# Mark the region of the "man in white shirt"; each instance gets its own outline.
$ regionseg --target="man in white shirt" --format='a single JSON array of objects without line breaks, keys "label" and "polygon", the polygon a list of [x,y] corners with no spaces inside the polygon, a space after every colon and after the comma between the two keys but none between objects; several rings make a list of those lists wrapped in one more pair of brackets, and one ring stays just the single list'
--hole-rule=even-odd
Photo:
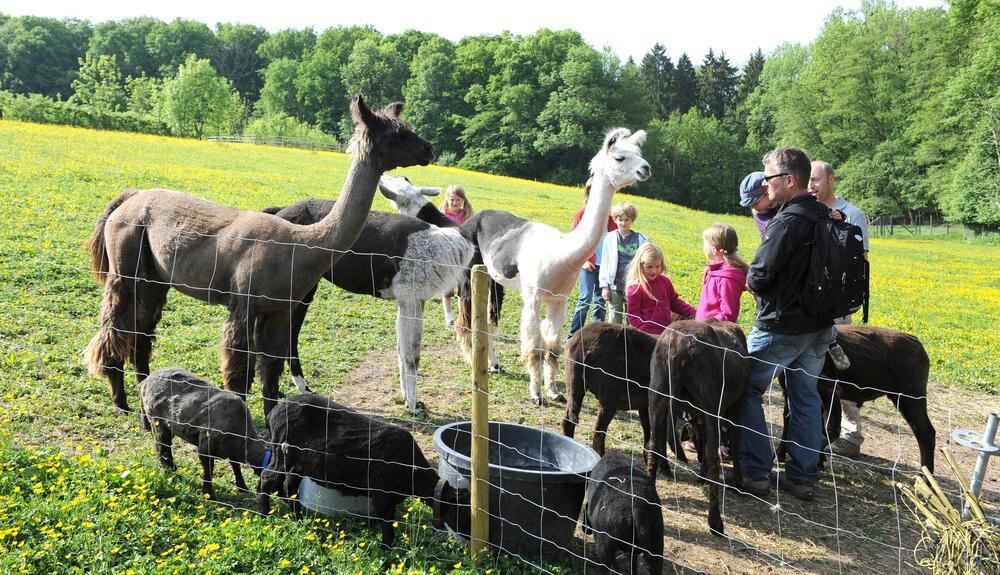
[{"label": "man in white shirt", "polygon": [[[809,190],[820,202],[833,210],[839,211],[845,221],[861,228],[865,259],[868,260],[869,244],[868,230],[866,216],[860,209],[833,193],[835,177],[833,167],[825,161],[812,161]],[[834,454],[852,457],[860,454],[860,447],[864,440],[860,419],[860,409],[856,403],[848,401],[841,401],[842,415],[841,435],[829,445]],[[839,369],[845,369],[850,363],[842,367],[837,352],[846,359],[839,345],[834,344],[829,351]],[[852,324],[851,315],[835,319],[835,324]]]}]

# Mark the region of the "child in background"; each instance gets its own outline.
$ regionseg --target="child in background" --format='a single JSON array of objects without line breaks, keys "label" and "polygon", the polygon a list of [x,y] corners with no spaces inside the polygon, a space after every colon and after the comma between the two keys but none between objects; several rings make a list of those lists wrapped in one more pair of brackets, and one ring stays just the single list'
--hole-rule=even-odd
[{"label": "child in background", "polygon": [[719,321],[737,322],[740,309],[740,297],[746,286],[748,266],[736,253],[738,248],[738,238],[734,228],[724,224],[715,224],[703,231],[703,243],[705,254],[709,261],[703,276],[703,289],[699,301],[695,319],[702,322],[712,317]]},{"label": "child in background", "polygon": [[623,316],[625,296],[626,272],[638,249],[648,241],[647,236],[630,229],[637,217],[637,208],[633,205],[625,202],[621,202],[612,207],[611,214],[617,226],[617,231],[607,233],[601,249],[602,254],[599,266],[599,283],[603,299],[611,304],[611,313],[609,321],[613,323],[623,323]]},{"label": "child in background", "polygon": [[[444,199],[439,207],[443,214],[460,226],[473,215],[473,209],[462,186],[452,185],[447,188]],[[452,298],[455,294],[453,289],[442,296],[442,303],[444,311],[446,327],[452,328],[454,323],[452,311]]]},{"label": "child in background", "polygon": [[672,321],[672,311],[688,318],[696,314],[696,309],[680,298],[669,278],[665,274],[665,264],[662,252],[655,244],[647,243],[639,248],[628,268],[627,277],[626,298],[629,324],[636,329],[655,336],[661,334]]}]

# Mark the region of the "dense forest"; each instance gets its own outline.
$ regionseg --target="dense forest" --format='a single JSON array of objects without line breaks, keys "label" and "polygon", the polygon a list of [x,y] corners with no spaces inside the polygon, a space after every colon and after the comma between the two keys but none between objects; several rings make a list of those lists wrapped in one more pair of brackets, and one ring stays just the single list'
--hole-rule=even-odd
[{"label": "dense forest", "polygon": [[762,152],[777,145],[797,145],[836,166],[838,190],[873,216],[913,217],[929,214],[993,230],[1000,226],[1000,3],[989,0],[951,0],[947,9],[902,9],[883,1],[866,1],[858,12],[839,9],[830,14],[817,38],[809,45],[785,44],[767,55],[758,50],[739,68],[723,53],[671,56],[661,43],[652,46],[641,62],[621,61],[613,52],[593,49],[573,30],[541,30],[529,36],[503,34],[464,37],[457,42],[416,30],[386,36],[371,27],[337,27],[321,31],[288,29],[273,34],[254,25],[221,23],[212,28],[198,21],[139,18],[103,22],[0,15],[0,118],[196,137],[218,134],[297,137],[326,142],[344,142],[350,131],[349,95],[360,91],[374,106],[403,99],[406,122],[435,145],[439,163],[494,173],[569,184],[582,184],[588,161],[608,127],[645,128],[650,135],[643,153],[653,164],[655,176],[635,192],[700,209],[721,212],[738,210],[736,188],[742,175],[759,167]]}]

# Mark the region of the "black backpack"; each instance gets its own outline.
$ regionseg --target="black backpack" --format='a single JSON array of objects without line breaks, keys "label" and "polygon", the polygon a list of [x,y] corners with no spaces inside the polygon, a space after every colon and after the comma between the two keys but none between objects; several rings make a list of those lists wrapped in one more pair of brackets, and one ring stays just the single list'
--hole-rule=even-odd
[{"label": "black backpack", "polygon": [[861,228],[842,220],[835,220],[792,206],[787,211],[814,223],[814,237],[811,243],[810,259],[800,300],[804,312],[812,316],[829,320],[852,314],[865,306],[868,298],[868,276]]}]

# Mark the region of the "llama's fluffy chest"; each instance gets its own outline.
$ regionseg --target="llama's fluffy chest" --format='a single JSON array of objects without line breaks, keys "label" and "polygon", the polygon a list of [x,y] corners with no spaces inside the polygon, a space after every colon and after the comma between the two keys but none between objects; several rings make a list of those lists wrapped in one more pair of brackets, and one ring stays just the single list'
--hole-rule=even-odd
[{"label": "llama's fluffy chest", "polygon": [[388,288],[381,291],[379,296],[389,299],[414,299],[425,300],[456,288],[474,253],[473,245],[463,238],[456,228],[432,228],[412,234],[408,239],[407,248],[399,264],[399,268]]}]

